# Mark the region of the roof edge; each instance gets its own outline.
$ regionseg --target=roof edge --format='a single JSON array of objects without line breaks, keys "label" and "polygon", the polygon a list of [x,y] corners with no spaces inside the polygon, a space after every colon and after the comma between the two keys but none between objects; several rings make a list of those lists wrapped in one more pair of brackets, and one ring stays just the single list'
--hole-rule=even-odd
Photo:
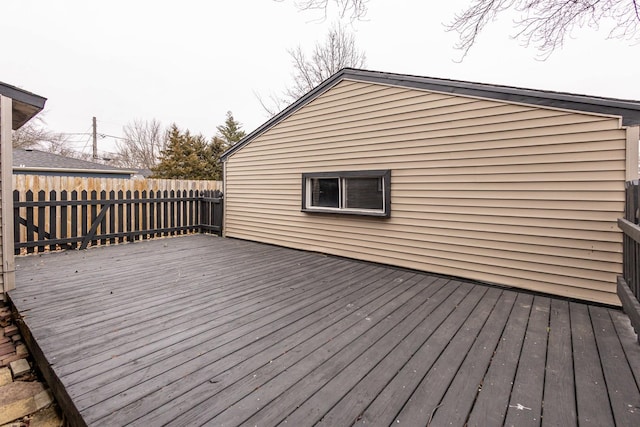
[{"label": "roof edge", "polygon": [[493,99],[497,100],[566,109],[589,113],[596,113],[620,116],[623,118],[623,125],[640,125],[640,100],[635,100],[614,98],[537,89],[456,80],[381,72],[346,68],[345,79],[351,78],[357,80],[434,91]]},{"label": "roof edge", "polygon": [[12,99],[13,118],[12,129],[17,130],[30,120],[41,111],[43,110],[47,99],[43,97],[8,84],[0,82],[0,95],[5,96]]},{"label": "roof edge", "polygon": [[341,81],[347,79],[375,83],[482,98],[508,102],[569,110],[587,113],[602,114],[621,117],[623,126],[640,126],[640,101],[577,94],[490,84],[392,73],[351,68],[343,68],[285,109],[270,119],[226,151],[221,156],[221,160],[225,161],[232,155],[271,127],[283,120],[308,103],[328,90]]},{"label": "roof edge", "polygon": [[46,172],[69,172],[82,173],[103,174],[124,175],[128,174],[131,175],[139,173],[135,170],[105,169],[94,169],[72,168],[39,167],[19,166],[13,166],[13,171],[23,171]]},{"label": "roof edge", "polygon": [[0,82],[0,94],[6,96],[22,103],[27,104],[40,110],[44,108],[45,103],[48,99],[33,93],[5,83]]}]

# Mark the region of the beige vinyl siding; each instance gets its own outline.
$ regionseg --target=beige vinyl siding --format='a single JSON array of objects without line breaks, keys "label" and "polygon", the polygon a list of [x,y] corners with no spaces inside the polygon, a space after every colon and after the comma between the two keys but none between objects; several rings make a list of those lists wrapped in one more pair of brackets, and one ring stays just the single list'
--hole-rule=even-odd
[{"label": "beige vinyl siding", "polygon": [[[4,273],[4,252],[2,242],[2,238],[3,230],[1,225],[0,227],[0,265],[2,269],[2,273]],[[2,199],[4,195],[2,194],[1,185],[2,181],[0,177],[0,225],[2,222],[2,215],[4,214],[2,211]],[[4,274],[0,274],[0,289],[4,291]],[[0,172],[2,169],[2,163],[0,160]]]},{"label": "beige vinyl siding", "polygon": [[[622,238],[615,221],[624,212],[625,151],[626,136],[618,118],[580,113],[345,80],[265,132],[229,158],[226,167],[226,190],[225,235],[461,277],[618,305],[614,282],[622,269]],[[301,173],[372,169],[391,169],[391,219],[331,215],[301,213]]]},{"label": "beige vinyl siding", "polygon": [[[7,174],[3,170],[2,157],[2,153],[6,146],[11,143],[11,123],[12,119],[11,102],[7,97],[0,95],[0,290],[4,292],[10,290],[5,288],[5,261],[4,257],[5,249],[2,244],[3,240],[2,238],[3,230],[2,224],[6,221],[2,221],[2,216],[5,212],[2,212],[2,198],[5,196],[2,193],[2,177]],[[5,109],[3,112],[3,105]]]}]

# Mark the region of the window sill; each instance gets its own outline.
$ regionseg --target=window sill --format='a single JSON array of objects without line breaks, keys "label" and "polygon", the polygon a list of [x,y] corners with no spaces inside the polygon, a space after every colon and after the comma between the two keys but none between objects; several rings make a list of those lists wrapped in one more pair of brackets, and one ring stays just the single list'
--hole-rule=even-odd
[{"label": "window sill", "polygon": [[302,208],[301,212],[312,214],[323,214],[342,215],[346,215],[365,216],[369,217],[390,218],[390,212],[373,211],[369,212],[361,210],[336,209],[308,208]]}]

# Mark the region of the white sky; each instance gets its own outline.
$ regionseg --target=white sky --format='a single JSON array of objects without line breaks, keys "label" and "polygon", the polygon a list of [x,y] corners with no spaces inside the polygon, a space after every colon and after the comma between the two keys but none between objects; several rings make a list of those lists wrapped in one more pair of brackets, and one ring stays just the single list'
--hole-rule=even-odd
[{"label": "white sky", "polygon": [[[248,133],[268,119],[255,94],[279,93],[290,81],[291,63],[286,50],[299,45],[310,50],[316,41],[322,40],[337,15],[332,10],[323,22],[321,13],[296,9],[292,0],[209,0],[121,0],[99,1],[73,0],[3,0],[0,4],[2,42],[0,52],[0,80],[48,98],[45,117],[48,127],[59,132],[89,132],[92,116],[98,117],[98,133],[120,136],[123,125],[135,119],[159,119],[165,126],[175,122],[181,128],[212,137],[230,109]],[[608,28],[580,30],[546,61],[536,59],[537,51],[510,38],[516,31],[509,16],[488,27],[463,63],[454,62],[461,54],[454,47],[458,34],[445,32],[443,25],[472,0],[371,0],[366,20],[353,23],[358,45],[368,55],[366,69],[640,100],[640,46],[623,40],[606,40]],[[74,137],[76,149],[90,150],[89,138]],[[100,150],[113,151],[113,138],[99,139]]]}]

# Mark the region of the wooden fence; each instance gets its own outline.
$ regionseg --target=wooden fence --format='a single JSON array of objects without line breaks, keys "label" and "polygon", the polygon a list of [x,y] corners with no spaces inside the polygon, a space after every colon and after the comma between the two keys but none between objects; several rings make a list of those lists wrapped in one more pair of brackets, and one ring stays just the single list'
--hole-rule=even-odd
[{"label": "wooden fence", "polygon": [[222,181],[190,180],[156,179],[132,179],[110,178],[98,178],[57,176],[13,175],[13,189],[23,194],[30,190],[34,193],[55,191],[59,192],[65,190],[69,192],[74,191],[113,191],[155,191],[210,190],[223,190]]},{"label": "wooden fence", "polygon": [[212,181],[148,180],[133,180],[98,178],[50,177],[14,177],[14,237],[16,254],[29,253],[110,244],[167,236],[203,232],[222,233],[222,204],[221,182]]},{"label": "wooden fence", "polygon": [[[624,234],[623,243],[623,276],[618,278],[617,288],[617,292],[622,304],[625,313],[627,313],[636,332],[640,332],[640,213],[640,187],[638,181],[631,181],[626,183],[626,195],[625,218],[618,218],[618,225]],[[640,343],[640,334],[638,339]]]}]

